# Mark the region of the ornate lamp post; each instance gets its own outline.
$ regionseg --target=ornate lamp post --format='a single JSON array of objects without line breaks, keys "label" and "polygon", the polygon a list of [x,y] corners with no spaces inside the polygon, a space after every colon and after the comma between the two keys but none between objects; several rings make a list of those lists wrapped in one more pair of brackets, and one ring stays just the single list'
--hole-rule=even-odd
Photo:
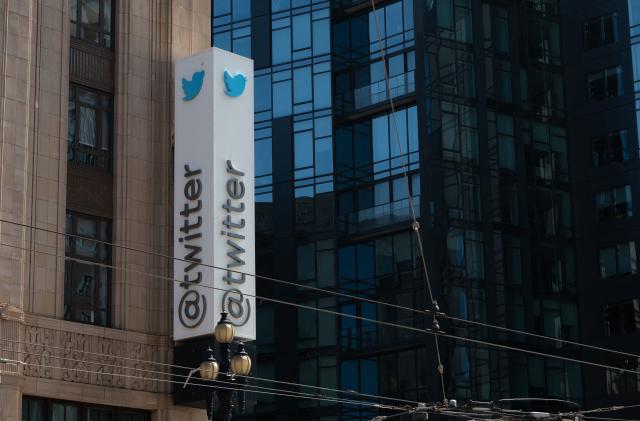
[{"label": "ornate lamp post", "polygon": [[228,388],[242,388],[246,383],[246,377],[251,371],[251,360],[244,347],[242,342],[236,343],[236,352],[231,356],[232,345],[235,335],[235,328],[227,318],[227,313],[223,311],[220,320],[216,326],[214,332],[215,339],[220,345],[220,353],[221,361],[219,366],[213,355],[213,350],[209,348],[209,358],[200,364],[199,368],[200,378],[211,381],[220,380],[220,388],[212,391],[207,401],[207,415],[209,420],[214,420],[214,401],[217,394],[219,404],[218,411],[218,419],[224,421],[232,420],[234,406],[236,399],[242,413],[245,405],[244,391],[239,393],[239,399],[236,398],[236,391]]}]

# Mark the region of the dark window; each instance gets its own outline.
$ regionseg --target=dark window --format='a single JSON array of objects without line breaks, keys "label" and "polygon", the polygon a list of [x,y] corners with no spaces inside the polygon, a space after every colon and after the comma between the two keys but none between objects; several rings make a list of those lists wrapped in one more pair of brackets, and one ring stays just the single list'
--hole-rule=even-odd
[{"label": "dark window", "polygon": [[105,94],[74,85],[70,85],[69,90],[68,115],[68,146],[67,157],[68,161],[84,166],[92,167],[104,170],[111,170],[111,150],[113,131],[113,100],[111,95]]},{"label": "dark window", "polygon": [[437,23],[439,34],[443,38],[453,39],[460,42],[469,43],[473,42],[472,25],[472,9],[470,0],[442,0],[437,2],[436,8],[437,16]]},{"label": "dark window", "polygon": [[605,333],[608,336],[637,333],[640,329],[640,299],[633,299],[626,302],[604,305]]},{"label": "dark window", "polygon": [[[640,391],[640,377],[637,373],[625,372],[617,370],[607,369],[606,373],[607,395],[616,395],[626,393],[634,393]],[[622,361],[612,364],[613,365],[634,371],[638,369],[638,359],[630,359]]]},{"label": "dark window", "polygon": [[22,421],[133,421],[148,421],[150,418],[148,412],[123,408],[106,407],[102,406],[88,405],[81,403],[54,400],[30,397],[23,397],[22,402]]},{"label": "dark window", "polygon": [[593,159],[594,167],[600,167],[609,165],[616,162],[622,162],[628,160],[630,156],[629,149],[629,142],[627,130],[618,130],[593,139]]},{"label": "dark window", "polygon": [[65,288],[64,319],[103,326],[109,325],[110,313],[110,301],[111,269],[103,265],[109,265],[111,261],[111,251],[110,246],[101,242],[109,242],[111,238],[111,222],[101,218],[66,211],[66,233],[71,234],[66,237],[65,251],[66,256],[88,262],[82,263],[76,260],[67,260],[65,267]]},{"label": "dark window", "polygon": [[[557,301],[557,300],[536,300],[533,300],[534,329],[536,333],[552,337],[572,340],[576,340],[578,335],[578,328],[577,307],[575,303]],[[561,343],[556,343],[557,348],[561,346]]]},{"label": "dark window", "polygon": [[614,43],[619,40],[618,19],[618,13],[613,13],[603,16],[602,16],[586,21],[583,26],[585,49],[591,49]]},{"label": "dark window", "polygon": [[587,75],[588,99],[591,101],[599,101],[610,98],[618,97],[623,95],[622,65],[617,65]]},{"label": "dark window", "polygon": [[600,221],[630,218],[633,214],[632,207],[631,186],[629,185],[622,186],[598,192],[595,196],[595,204],[599,222]]},{"label": "dark window", "polygon": [[637,272],[635,241],[631,241],[600,249],[599,252],[600,274],[602,279],[604,279],[619,275],[632,274],[638,273]]},{"label": "dark window", "polygon": [[71,36],[80,39],[109,48],[113,47],[113,0],[70,0],[70,30]]}]

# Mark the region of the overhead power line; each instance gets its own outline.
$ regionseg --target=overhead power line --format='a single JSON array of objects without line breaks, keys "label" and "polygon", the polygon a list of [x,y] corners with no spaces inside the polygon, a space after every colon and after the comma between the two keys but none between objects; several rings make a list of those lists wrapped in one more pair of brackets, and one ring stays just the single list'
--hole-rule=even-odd
[{"label": "overhead power line", "polygon": [[[418,314],[433,314],[434,310],[429,309],[423,310],[341,292],[312,286],[262,275],[254,274],[226,268],[202,262],[200,266],[216,269],[227,270],[235,274],[241,274],[272,282],[350,299],[384,306]],[[438,317],[461,323],[471,324],[550,341],[560,343],[636,358],[640,358],[640,354],[636,354],[582,343],[533,333],[491,324],[449,316],[445,312],[435,311]],[[185,259],[174,257],[160,253],[144,250],[73,234],[66,233],[7,220],[0,218],[0,223],[12,224],[23,228],[41,231],[61,236],[84,240],[106,245],[111,247],[179,261],[186,262]],[[56,257],[65,257],[65,259],[88,264],[96,264],[96,262],[79,259],[42,251],[34,252]],[[139,270],[139,273],[158,278],[174,281],[174,279],[160,275],[150,274]],[[10,244],[0,243],[2,245],[31,252],[31,249]],[[131,271],[136,270],[126,268],[120,270]]]},{"label": "overhead power line", "polygon": [[[242,377],[253,380],[268,382],[289,386],[321,390],[334,393],[339,393],[349,395],[355,395],[366,398],[392,401],[405,404],[416,405],[420,402],[410,400],[351,391],[299,383],[282,381],[247,375]],[[135,359],[123,356],[117,356],[110,354],[105,354],[81,350],[73,350],[80,354],[90,355],[112,359],[162,366],[170,368],[174,368],[191,371],[194,368],[175,364],[163,363],[147,360]],[[45,350],[52,350],[69,351],[69,348],[58,347],[51,345],[36,344],[31,342],[6,339],[0,339],[0,343],[4,342],[16,344],[35,346],[43,348],[43,353]],[[160,371],[132,367],[115,364],[105,363],[89,360],[83,360],[89,363],[96,364],[106,367],[121,368],[128,368],[136,371],[157,373]],[[21,351],[17,349],[2,349],[2,351],[29,355],[33,353],[27,351]],[[50,358],[58,359],[68,361],[76,361],[76,359],[66,357],[50,355]],[[170,375],[172,374],[168,372],[161,372]],[[35,355],[42,355],[41,352]]]},{"label": "overhead power line", "polygon": [[[390,410],[406,411],[406,407],[401,407],[369,402],[329,397],[324,395],[313,396],[304,393],[282,390],[277,392],[252,389],[256,386],[247,385],[243,388],[239,387],[220,386],[196,383],[191,386],[218,389],[249,392],[261,394],[325,401],[371,407]],[[181,385],[185,382],[173,380],[118,373],[106,373],[95,370],[91,370],[78,368],[68,368],[44,364],[24,362],[19,360],[7,359],[7,363],[25,366],[30,366],[62,370],[65,369],[81,373],[128,378],[139,380],[162,382]],[[227,383],[226,381],[216,380],[211,383]],[[180,375],[171,375],[175,377]]]},{"label": "overhead power line", "polygon": [[[531,350],[472,338],[453,335],[440,331],[437,332],[428,328],[422,329],[391,322],[388,322],[317,307],[272,298],[253,294],[244,294],[247,296],[270,302],[324,313],[387,326],[417,332],[423,334],[437,335],[466,342],[480,344],[492,347],[504,349],[573,362],[591,366],[615,370],[622,372],[627,372],[640,375],[640,371],[582,360],[578,359]],[[119,267],[114,265],[110,265],[64,256],[66,260],[79,262],[123,271],[127,271],[154,278],[168,280],[172,282],[179,283],[180,281],[173,278],[128,268]],[[224,289],[205,285],[201,285],[202,288],[208,288],[214,290],[224,291]],[[29,250],[24,247],[0,243],[2,245],[16,248],[24,250]],[[34,252],[61,258],[62,256],[41,251]],[[19,258],[15,260],[24,261]]]},{"label": "overhead power line", "polygon": [[[432,290],[420,232],[420,225],[417,219],[408,174],[408,157],[403,154],[403,147],[400,141],[400,137],[397,118],[387,65],[386,50],[382,42],[378,18],[375,1],[371,0],[370,3],[373,14],[378,46],[380,50],[385,81],[396,137],[397,144],[402,158],[402,162],[403,176],[406,184],[406,188],[412,219],[412,227],[420,253],[425,279],[425,296],[427,292],[433,311],[433,329],[436,331],[440,329],[436,318],[436,313],[439,309],[437,303],[434,298]],[[439,344],[437,335],[433,336],[438,366],[437,364],[436,370],[440,378],[441,389],[443,401],[446,405],[447,399],[444,377],[444,367],[442,362]]]}]

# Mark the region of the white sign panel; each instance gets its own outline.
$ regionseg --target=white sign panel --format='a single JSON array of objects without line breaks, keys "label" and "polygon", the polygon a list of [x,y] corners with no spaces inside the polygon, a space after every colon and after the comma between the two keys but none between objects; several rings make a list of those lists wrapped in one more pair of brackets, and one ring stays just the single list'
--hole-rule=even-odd
[{"label": "white sign panel", "polygon": [[178,61],[175,66],[175,121],[174,258],[174,340],[180,340],[212,334],[223,310],[227,311],[229,320],[236,326],[237,338],[245,340],[254,340],[256,336],[255,319],[255,278],[246,274],[255,274],[255,265],[253,91],[253,61],[217,48],[212,48],[206,51]]}]

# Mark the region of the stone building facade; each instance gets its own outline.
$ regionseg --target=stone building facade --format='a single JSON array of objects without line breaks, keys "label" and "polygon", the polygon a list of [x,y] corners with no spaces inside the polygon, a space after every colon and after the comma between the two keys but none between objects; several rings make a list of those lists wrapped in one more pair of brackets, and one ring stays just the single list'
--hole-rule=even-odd
[{"label": "stone building facade", "polygon": [[[86,414],[77,419],[91,419],[97,411],[113,411],[114,419],[195,420],[205,419],[205,411],[173,406],[167,364],[172,363],[171,312],[171,193],[173,61],[210,47],[211,0],[101,0],[82,2],[75,0],[0,0],[0,358],[0,421],[49,420],[59,408]],[[90,256],[97,264],[88,266],[79,256]],[[91,227],[104,231],[105,237],[91,231]],[[64,233],[74,232],[78,237],[65,237]],[[80,237],[106,241],[101,244]]]}]

